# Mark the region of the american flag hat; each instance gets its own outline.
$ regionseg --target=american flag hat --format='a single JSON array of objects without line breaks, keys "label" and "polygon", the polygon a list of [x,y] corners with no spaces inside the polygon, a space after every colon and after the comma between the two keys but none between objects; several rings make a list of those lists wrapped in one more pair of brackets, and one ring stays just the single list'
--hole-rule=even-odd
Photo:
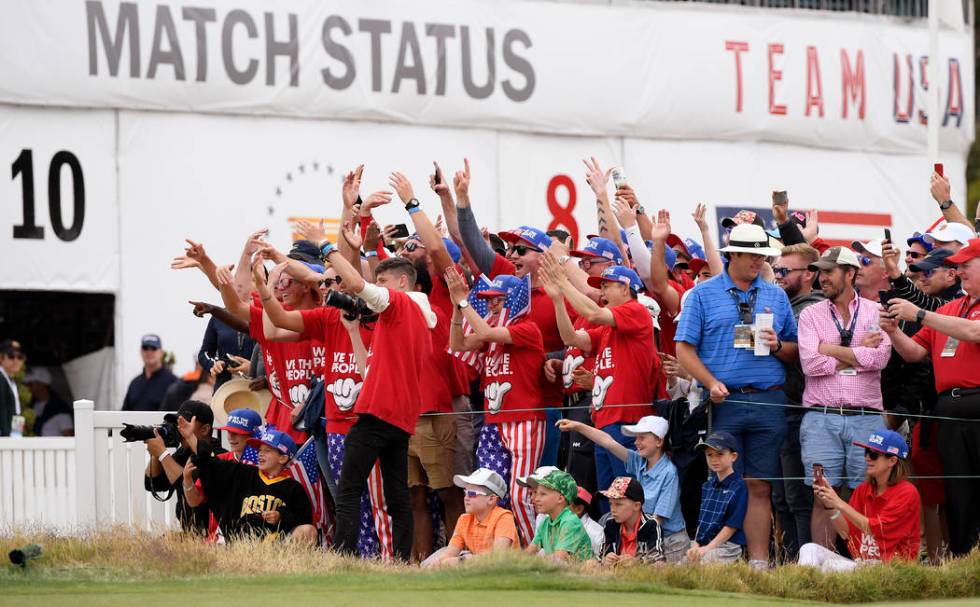
[{"label": "american flag hat", "polygon": [[638,292],[643,288],[643,284],[638,274],[632,269],[617,265],[607,268],[600,277],[589,277],[588,284],[595,288],[600,288],[603,281],[610,281],[627,285],[633,292]]},{"label": "american flag hat", "polygon": [[257,438],[249,439],[247,444],[254,447],[258,447],[261,445],[266,445],[291,458],[296,454],[297,446],[292,438],[286,433],[271,429],[266,429],[261,432]]}]

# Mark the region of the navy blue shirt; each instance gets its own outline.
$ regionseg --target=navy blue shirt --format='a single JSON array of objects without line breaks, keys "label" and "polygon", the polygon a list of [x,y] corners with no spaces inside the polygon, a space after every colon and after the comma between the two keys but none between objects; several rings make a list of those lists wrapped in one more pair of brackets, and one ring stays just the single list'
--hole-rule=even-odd
[{"label": "navy blue shirt", "polygon": [[148,378],[143,371],[131,381],[126,393],[122,409],[128,411],[159,411],[168,387],[177,380],[176,376],[165,367],[161,367]]},{"label": "navy blue shirt", "polygon": [[[237,331],[217,318],[210,317],[198,356],[198,360],[205,373],[210,373],[215,359],[222,355],[232,355],[250,359],[256,342],[248,335]],[[233,376],[226,370],[216,376],[214,388],[216,390]]]},{"label": "navy blue shirt", "polygon": [[729,275],[727,265],[725,272],[699,284],[689,292],[683,306],[674,341],[688,343],[696,347],[699,358],[716,379],[724,384],[729,390],[746,387],[762,390],[785,384],[786,372],[782,362],[773,355],[756,357],[753,350],[734,348],[734,327],[742,321],[733,293],[741,303],[750,303],[752,294],[756,293],[752,317],[769,309],[774,314],[773,327],[782,342],[797,342],[797,326],[788,297],[781,288],[764,280],[760,275],[750,284],[748,292],[737,288]]},{"label": "navy blue shirt", "polygon": [[702,499],[695,541],[701,546],[705,546],[711,542],[724,527],[732,527],[737,530],[728,541],[745,547],[746,541],[743,529],[744,518],[747,510],[748,496],[746,484],[737,471],[734,471],[723,480],[719,482],[716,475],[712,473],[702,487]]}]

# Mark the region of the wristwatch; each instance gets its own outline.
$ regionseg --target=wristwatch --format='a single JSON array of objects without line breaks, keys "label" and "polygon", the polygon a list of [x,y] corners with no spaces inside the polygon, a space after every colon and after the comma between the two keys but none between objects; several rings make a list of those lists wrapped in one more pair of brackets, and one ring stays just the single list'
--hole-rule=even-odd
[{"label": "wristwatch", "polygon": [[636,214],[639,215],[645,215],[645,210],[643,206],[642,205],[638,205],[635,209]]},{"label": "wristwatch", "polygon": [[921,309],[917,312],[916,317],[916,322],[920,324],[923,323],[924,319],[926,315],[926,310]]},{"label": "wristwatch", "polygon": [[954,204],[952,200],[945,200],[947,201],[940,202],[939,205],[940,209],[945,211],[946,210],[950,208]]},{"label": "wristwatch", "polygon": [[405,211],[411,211],[411,210],[419,207],[420,203],[417,198],[411,198],[405,205]]},{"label": "wristwatch", "polygon": [[469,300],[463,300],[456,304],[457,309],[462,310],[470,306]]}]

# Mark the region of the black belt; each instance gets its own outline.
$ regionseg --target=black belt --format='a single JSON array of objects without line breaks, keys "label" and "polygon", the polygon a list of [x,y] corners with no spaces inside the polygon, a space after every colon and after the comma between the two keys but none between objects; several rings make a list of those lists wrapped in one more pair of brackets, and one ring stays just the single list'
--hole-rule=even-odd
[{"label": "black belt", "polygon": [[736,388],[731,388],[729,392],[738,393],[744,393],[748,394],[753,393],[759,393],[773,391],[778,391],[783,389],[783,385],[778,385],[763,389],[759,389],[749,386],[742,387]]},{"label": "black belt", "polygon": [[980,395],[980,388],[953,388],[953,389],[941,392],[939,396],[949,396],[954,399],[956,399],[969,396]]},{"label": "black belt", "polygon": [[845,416],[880,415],[885,413],[881,410],[865,407],[833,406],[823,406],[815,405],[808,408],[808,411],[816,412],[826,414],[833,414]]}]

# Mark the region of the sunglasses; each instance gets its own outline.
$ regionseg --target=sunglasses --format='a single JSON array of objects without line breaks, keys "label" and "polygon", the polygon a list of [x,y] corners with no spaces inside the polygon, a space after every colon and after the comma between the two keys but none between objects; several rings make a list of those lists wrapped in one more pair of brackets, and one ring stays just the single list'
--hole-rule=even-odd
[{"label": "sunglasses", "polygon": [[512,253],[516,253],[517,256],[523,257],[530,251],[541,253],[543,252],[542,250],[534,247],[522,245],[514,245],[508,249],[508,254]]},{"label": "sunglasses", "polygon": [[865,457],[872,461],[876,461],[880,457],[889,457],[877,451],[865,448]]},{"label": "sunglasses", "polygon": [[18,360],[24,360],[27,358],[26,357],[23,353],[19,352],[14,352],[9,354],[5,354],[6,357],[11,359]]},{"label": "sunglasses", "polygon": [[411,241],[406,242],[404,246],[404,251],[409,252],[413,252],[418,249],[425,249],[425,246],[419,242],[414,240],[409,240]]},{"label": "sunglasses", "polygon": [[688,271],[689,269],[689,265],[685,262],[678,262],[674,264],[674,268],[675,270],[679,270]]},{"label": "sunglasses", "polygon": [[465,497],[469,498],[484,497],[489,496],[490,493],[471,490],[466,490],[464,493]]},{"label": "sunglasses", "polygon": [[594,265],[610,263],[613,261],[599,258],[581,258],[578,263],[580,269],[586,270],[590,269]]},{"label": "sunglasses", "polygon": [[327,288],[331,288],[335,284],[339,286],[342,281],[342,276],[336,276],[338,277],[324,279],[321,284]]},{"label": "sunglasses", "polygon": [[922,258],[926,256],[925,254],[913,251],[912,252],[911,250],[906,252],[906,257],[913,259],[918,259]]},{"label": "sunglasses", "polygon": [[777,267],[772,268],[775,275],[781,278],[784,278],[788,275],[793,272],[799,272],[806,271],[806,268],[795,268]]},{"label": "sunglasses", "polygon": [[865,255],[865,256],[860,256],[859,261],[861,265],[866,267],[872,264],[873,260],[873,258]]}]

